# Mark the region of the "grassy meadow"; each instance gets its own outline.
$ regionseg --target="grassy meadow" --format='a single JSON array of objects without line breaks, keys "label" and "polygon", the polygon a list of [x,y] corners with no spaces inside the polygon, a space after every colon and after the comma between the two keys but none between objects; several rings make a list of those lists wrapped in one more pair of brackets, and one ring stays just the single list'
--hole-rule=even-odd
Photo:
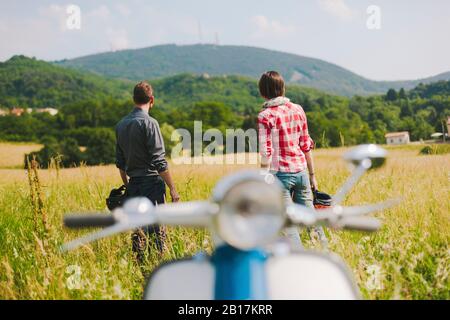
[{"label": "grassy meadow", "polygon": [[[53,169],[30,172],[20,169],[24,153],[34,150],[36,146],[0,144],[0,299],[141,299],[146,274],[162,261],[187,256],[199,251],[211,252],[211,240],[207,231],[176,228],[167,228],[167,249],[162,256],[156,253],[148,256],[146,264],[142,269],[134,263],[129,233],[103,240],[66,254],[59,253],[58,246],[86,232],[65,230],[62,226],[62,217],[64,213],[105,210],[105,199],[113,187],[120,185],[120,178],[114,166],[86,167],[59,170]],[[327,230],[331,249],[348,263],[365,299],[450,299],[450,203],[449,199],[450,155],[418,155],[422,146],[410,146],[406,148],[389,148],[390,155],[386,166],[365,176],[347,199],[346,204],[361,204],[382,201],[389,198],[402,197],[402,203],[396,207],[376,215],[384,224],[379,232],[371,234],[343,231]],[[226,174],[242,169],[247,166],[193,165],[172,165],[172,169],[182,200],[207,199],[216,182]],[[315,157],[320,190],[333,194],[349,174],[345,164],[340,158],[345,148],[316,150]],[[307,247],[316,248],[317,244],[304,235]]]},{"label": "grassy meadow", "polygon": [[0,143],[0,168],[3,169],[22,168],[24,163],[24,155],[41,149],[42,145],[37,144],[23,143],[8,143],[2,142],[4,143]]}]

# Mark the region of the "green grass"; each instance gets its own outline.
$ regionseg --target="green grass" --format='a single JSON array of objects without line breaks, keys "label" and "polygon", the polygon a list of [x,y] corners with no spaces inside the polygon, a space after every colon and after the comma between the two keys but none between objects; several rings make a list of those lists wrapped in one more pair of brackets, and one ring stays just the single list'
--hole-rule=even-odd
[{"label": "green grass", "polygon": [[[113,166],[39,171],[39,188],[36,188],[34,202],[24,170],[0,169],[0,299],[141,299],[146,274],[163,261],[188,256],[201,250],[210,252],[212,244],[209,233],[203,230],[192,230],[180,228],[168,228],[167,249],[163,256],[151,253],[142,271],[134,262],[129,233],[96,242],[64,255],[58,251],[59,245],[90,231],[69,231],[62,227],[62,215],[71,212],[80,212],[106,209],[104,201],[111,188],[120,185],[119,175]],[[332,251],[341,256],[349,265],[364,297],[370,299],[449,299],[450,241],[450,204],[448,200],[450,163],[450,155],[418,156],[417,150],[390,149],[390,157],[386,166],[365,176],[358,185],[359,192],[351,192],[346,204],[359,204],[376,202],[395,197],[403,197],[400,206],[375,215],[383,221],[383,229],[373,234],[327,230]],[[171,166],[182,200],[207,199],[215,184],[221,177],[243,167],[233,166]],[[340,157],[345,148],[316,151],[317,171],[320,189],[333,194],[349,173]],[[307,247],[315,248],[316,244],[308,240]]]},{"label": "green grass", "polygon": [[434,145],[429,145],[425,147],[420,150],[420,154],[427,155],[441,155],[450,153],[450,144],[432,144]]}]

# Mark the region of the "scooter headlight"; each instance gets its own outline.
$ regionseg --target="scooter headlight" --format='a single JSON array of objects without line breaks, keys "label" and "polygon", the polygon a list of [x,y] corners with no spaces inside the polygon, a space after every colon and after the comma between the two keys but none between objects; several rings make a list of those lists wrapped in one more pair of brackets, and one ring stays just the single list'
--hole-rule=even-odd
[{"label": "scooter headlight", "polygon": [[229,244],[240,249],[249,249],[269,243],[278,236],[279,232],[285,224],[286,216],[285,203],[283,197],[281,186],[278,181],[273,175],[252,171],[247,171],[230,176],[221,181],[217,186],[213,194],[213,200],[220,205],[220,209],[215,219],[215,227],[216,231],[221,238]]}]

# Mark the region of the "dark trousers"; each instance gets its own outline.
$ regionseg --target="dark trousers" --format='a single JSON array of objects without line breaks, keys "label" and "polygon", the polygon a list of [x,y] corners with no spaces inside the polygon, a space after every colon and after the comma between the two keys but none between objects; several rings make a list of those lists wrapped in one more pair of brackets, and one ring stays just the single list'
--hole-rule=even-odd
[{"label": "dark trousers", "polygon": [[[148,176],[146,177],[133,177],[131,178],[127,187],[128,198],[139,197],[147,197],[155,205],[159,205],[165,203],[165,184],[163,180],[160,176]],[[150,250],[152,246],[149,240],[152,240],[161,254],[164,249],[164,245],[165,233],[163,227],[157,226],[149,226],[135,231],[132,236],[133,251],[137,253],[137,257],[140,263],[144,260],[145,250]]]}]

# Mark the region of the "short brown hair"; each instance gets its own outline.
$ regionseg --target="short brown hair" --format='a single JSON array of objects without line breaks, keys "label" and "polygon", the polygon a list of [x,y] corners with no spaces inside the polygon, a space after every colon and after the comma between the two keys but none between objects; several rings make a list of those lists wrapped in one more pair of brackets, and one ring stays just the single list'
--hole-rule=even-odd
[{"label": "short brown hair", "polygon": [[259,81],[259,89],[260,93],[264,98],[271,99],[281,96],[285,96],[285,83],[283,78],[278,72],[274,71],[269,71],[264,73],[261,77]]},{"label": "short brown hair", "polygon": [[150,84],[144,81],[139,83],[134,87],[133,101],[138,105],[143,105],[149,103],[153,94],[153,90]]}]

